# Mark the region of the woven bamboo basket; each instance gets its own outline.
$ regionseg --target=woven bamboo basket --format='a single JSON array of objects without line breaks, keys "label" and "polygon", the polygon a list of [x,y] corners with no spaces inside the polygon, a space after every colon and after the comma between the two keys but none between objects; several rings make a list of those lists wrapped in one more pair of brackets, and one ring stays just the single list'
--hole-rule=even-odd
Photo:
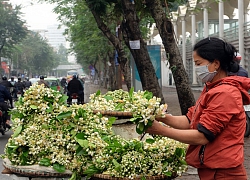
[{"label": "woven bamboo basket", "polygon": [[137,132],[136,134],[136,125],[130,121],[130,117],[131,119],[133,117],[133,113],[129,112],[111,111],[93,110],[94,113],[100,113],[105,116],[113,116],[117,118],[115,122],[113,124],[112,129],[116,135],[119,135],[124,138],[128,140],[128,139],[139,138],[140,140],[141,134],[140,136]]},{"label": "woven bamboo basket", "polygon": [[14,174],[17,174],[21,176],[30,177],[58,177],[62,178],[71,177],[72,173],[71,171],[67,170],[63,173],[60,173],[54,170],[53,169],[53,168],[36,165],[24,166],[20,166],[12,165],[9,159],[5,158],[4,160],[3,158],[3,165],[6,169],[10,171]]},{"label": "woven bamboo basket", "polygon": [[[92,180],[103,180],[107,179],[108,180],[131,180],[128,178],[123,178],[113,177],[109,175],[103,174],[96,174],[92,176],[91,179]],[[170,177],[162,175],[157,175],[159,176],[148,176],[146,178],[145,176],[146,180],[170,180],[176,178],[176,176]],[[141,180],[141,178],[143,177],[139,176],[138,177],[133,180]]]}]

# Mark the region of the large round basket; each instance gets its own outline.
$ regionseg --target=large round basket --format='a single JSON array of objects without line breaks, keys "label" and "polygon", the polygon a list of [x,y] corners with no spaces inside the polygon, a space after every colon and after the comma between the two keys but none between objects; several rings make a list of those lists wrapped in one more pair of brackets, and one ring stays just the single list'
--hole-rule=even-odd
[{"label": "large round basket", "polygon": [[[91,179],[92,180],[103,180],[107,179],[108,180],[131,180],[128,178],[123,178],[113,177],[109,175],[103,174],[96,174],[92,176]],[[162,175],[157,175],[159,176],[146,176],[146,178],[145,176],[146,180],[170,180],[176,178],[174,177],[170,177]],[[141,180],[142,178],[141,176],[137,176],[139,177],[132,179],[135,180]]]},{"label": "large round basket", "polygon": [[140,140],[141,135],[139,135],[136,131],[136,125],[130,121],[130,118],[134,117],[132,116],[134,115],[130,112],[111,111],[105,111],[97,110],[93,110],[94,113],[99,113],[103,115],[104,116],[112,116],[116,117],[116,121],[113,124],[112,129],[116,135],[119,135],[124,138],[128,140],[128,139],[139,138]]},{"label": "large round basket", "polygon": [[3,158],[3,166],[14,174],[21,175],[19,176],[32,177],[58,177],[62,178],[67,177],[71,177],[72,173],[71,171],[67,170],[63,173],[60,173],[56,171],[52,168],[43,166],[36,165],[24,166],[18,166],[12,165],[9,159],[5,158],[4,160]]}]

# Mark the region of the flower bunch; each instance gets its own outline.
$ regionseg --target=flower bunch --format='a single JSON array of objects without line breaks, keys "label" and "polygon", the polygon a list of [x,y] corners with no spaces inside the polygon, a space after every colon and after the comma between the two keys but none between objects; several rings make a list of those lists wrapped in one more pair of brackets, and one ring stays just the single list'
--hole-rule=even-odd
[{"label": "flower bunch", "polygon": [[50,167],[59,172],[72,171],[71,180],[80,179],[80,176],[85,175],[89,177],[97,173],[109,174],[116,177],[126,177],[133,179],[139,176],[144,177],[157,175],[178,176],[186,170],[187,166],[184,160],[186,145],[170,139],[162,137],[147,137],[147,140],[142,142],[137,139],[126,140],[119,136],[114,134],[112,130],[112,124],[116,119],[113,117],[108,117],[98,113],[94,114],[88,104],[82,105],[72,105],[68,107],[65,105],[67,97],[58,92],[40,85],[34,84],[30,89],[26,91],[24,95],[15,105],[16,107],[11,111],[13,122],[13,134],[6,145],[5,150],[5,154],[1,155],[2,158],[8,158],[12,164],[20,166],[25,165],[33,165],[37,164]]},{"label": "flower bunch", "polygon": [[164,117],[167,106],[166,104],[160,104],[161,99],[156,97],[150,92],[146,91],[141,91],[135,92],[132,87],[129,92],[125,91],[121,89],[113,91],[109,91],[105,94],[102,95],[99,90],[96,94],[91,94],[89,105],[93,110],[108,111],[116,111],[131,112],[133,115],[132,122],[136,123],[136,130],[138,134],[142,134],[147,128],[151,126],[154,119],[158,116]]}]

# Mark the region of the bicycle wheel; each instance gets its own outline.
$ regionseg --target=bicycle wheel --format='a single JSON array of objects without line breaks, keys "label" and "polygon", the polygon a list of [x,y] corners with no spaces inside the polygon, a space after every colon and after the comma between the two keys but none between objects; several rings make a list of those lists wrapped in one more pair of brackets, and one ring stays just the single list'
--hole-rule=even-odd
[{"label": "bicycle wheel", "polygon": [[248,115],[247,114],[246,112],[246,129],[244,137],[248,137],[250,134],[250,120]]}]

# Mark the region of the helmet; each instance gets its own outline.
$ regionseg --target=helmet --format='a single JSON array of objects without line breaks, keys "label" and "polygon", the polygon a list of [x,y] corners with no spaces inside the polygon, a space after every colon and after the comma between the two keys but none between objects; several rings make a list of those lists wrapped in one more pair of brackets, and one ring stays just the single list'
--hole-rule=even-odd
[{"label": "helmet", "polygon": [[73,76],[73,79],[77,79],[77,75],[75,73]]},{"label": "helmet", "polygon": [[7,80],[7,78],[8,77],[4,76],[3,75],[2,80]]},{"label": "helmet", "polygon": [[29,81],[29,78],[28,77],[24,78],[28,81]]},{"label": "helmet", "polygon": [[240,62],[242,57],[241,57],[240,53],[236,52],[238,53],[235,53],[235,60],[239,61]]},{"label": "helmet", "polygon": [[40,79],[44,79],[44,76],[40,76]]},{"label": "helmet", "polygon": [[12,75],[11,80],[14,80],[14,77]]},{"label": "helmet", "polygon": [[21,77],[18,77],[18,81],[21,81]]}]

